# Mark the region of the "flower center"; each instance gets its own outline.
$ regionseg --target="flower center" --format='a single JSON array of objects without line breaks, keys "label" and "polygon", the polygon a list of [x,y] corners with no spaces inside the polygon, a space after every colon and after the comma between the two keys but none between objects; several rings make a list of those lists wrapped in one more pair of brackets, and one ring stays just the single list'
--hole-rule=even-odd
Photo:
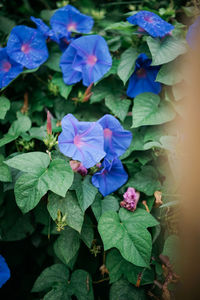
[{"label": "flower center", "polygon": [[108,171],[106,170],[105,169],[102,173],[102,175],[104,175],[108,174]]},{"label": "flower center", "polygon": [[77,24],[74,22],[72,22],[68,24],[67,27],[67,31],[71,32],[72,31],[76,31]]},{"label": "flower center", "polygon": [[87,59],[87,64],[91,65],[91,66],[95,65],[97,61],[97,57],[94,55],[89,55]]},{"label": "flower center", "polygon": [[145,78],[146,77],[146,73],[147,73],[145,69],[144,68],[140,68],[140,69],[136,71],[137,77],[140,78]]},{"label": "flower center", "polygon": [[146,16],[145,15],[144,20],[149,23],[153,23],[154,21],[152,17],[153,16]]},{"label": "flower center", "polygon": [[7,72],[10,70],[11,66],[11,64],[7,61],[6,60],[3,64],[3,69],[6,73]]},{"label": "flower center", "polygon": [[111,138],[112,136],[112,132],[109,128],[105,128],[104,131],[104,137],[107,138]]},{"label": "flower center", "polygon": [[78,147],[84,146],[83,145],[84,143],[82,141],[80,136],[78,135],[77,134],[74,138],[74,144]]},{"label": "flower center", "polygon": [[26,54],[30,51],[30,47],[29,44],[23,44],[21,48],[21,51]]}]

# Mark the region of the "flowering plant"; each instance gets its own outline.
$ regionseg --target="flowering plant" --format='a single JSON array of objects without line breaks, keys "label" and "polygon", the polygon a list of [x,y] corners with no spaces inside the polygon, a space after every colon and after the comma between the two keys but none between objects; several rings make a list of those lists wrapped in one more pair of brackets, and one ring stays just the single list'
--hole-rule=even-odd
[{"label": "flowering plant", "polygon": [[[173,199],[169,196],[175,193],[177,176],[173,175],[172,159],[175,155],[174,141],[178,140],[178,135],[171,125],[177,116],[181,117],[181,94],[177,88],[184,78],[176,64],[187,51],[186,27],[175,19],[177,6],[168,6],[168,2],[145,1],[144,10],[141,3],[134,6],[117,2],[97,1],[56,1],[37,1],[38,7],[29,0],[18,8],[15,3],[4,5],[0,21],[1,44],[0,55],[0,191],[0,254],[0,295],[6,299],[89,299],[106,299],[115,300],[156,298],[174,293],[170,285],[177,277],[172,248],[177,240],[176,229],[165,223]],[[188,30],[187,39],[190,45],[198,26],[199,20]],[[6,15],[10,12],[10,6],[17,11],[14,20]],[[173,178],[173,191],[168,192],[168,178]]]}]

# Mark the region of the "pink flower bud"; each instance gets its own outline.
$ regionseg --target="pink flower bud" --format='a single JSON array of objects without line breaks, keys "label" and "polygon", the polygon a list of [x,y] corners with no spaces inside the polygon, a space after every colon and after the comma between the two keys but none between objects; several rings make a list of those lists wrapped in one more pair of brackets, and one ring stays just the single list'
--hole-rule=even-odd
[{"label": "pink flower bud", "polygon": [[124,200],[120,202],[120,205],[130,211],[135,211],[140,197],[140,193],[135,191],[135,189],[131,187],[129,187],[126,192],[125,192],[123,196]]},{"label": "pink flower bud", "polygon": [[47,134],[51,135],[52,133],[52,128],[51,119],[51,115],[49,111],[47,111]]},{"label": "pink flower bud", "polygon": [[76,172],[77,172],[78,168],[79,168],[81,163],[77,161],[71,160],[70,163],[70,165],[73,171]]},{"label": "pink flower bud", "polygon": [[82,163],[77,161],[71,160],[70,163],[70,165],[73,171],[78,173],[82,176],[86,176],[88,171],[87,170],[82,164]]},{"label": "pink flower bud", "polygon": [[83,163],[81,163],[77,171],[81,176],[86,176],[88,172],[86,168],[81,164]]},{"label": "pink flower bud", "polygon": [[101,167],[101,163],[97,163],[96,166],[96,167],[100,168]]}]

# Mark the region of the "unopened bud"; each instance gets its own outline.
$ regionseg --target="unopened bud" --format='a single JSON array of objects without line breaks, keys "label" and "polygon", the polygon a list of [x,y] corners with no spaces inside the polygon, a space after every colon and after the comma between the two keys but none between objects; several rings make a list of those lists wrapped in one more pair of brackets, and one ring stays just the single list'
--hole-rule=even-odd
[{"label": "unopened bud", "polygon": [[51,135],[52,133],[52,128],[51,119],[51,115],[49,111],[47,111],[47,134]]}]

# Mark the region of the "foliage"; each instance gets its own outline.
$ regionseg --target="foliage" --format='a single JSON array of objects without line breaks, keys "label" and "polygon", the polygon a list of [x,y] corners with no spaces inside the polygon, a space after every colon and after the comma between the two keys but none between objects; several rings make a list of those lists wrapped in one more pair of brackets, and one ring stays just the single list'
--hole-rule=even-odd
[{"label": "foliage", "polygon": [[[139,1],[135,4],[125,2],[95,1],[86,0],[69,2],[78,9],[95,20],[91,33],[82,31],[70,33],[70,52],[78,40],[89,41],[86,37],[99,35],[108,46],[110,54],[106,53],[109,64],[112,55],[112,67],[108,66],[105,73],[101,65],[98,76],[94,76],[92,82],[87,78],[87,72],[82,70],[83,82],[87,88],[78,80],[72,86],[64,83],[60,65],[62,44],[47,38],[48,60],[36,68],[25,69],[12,81],[1,89],[0,104],[0,247],[11,271],[11,278],[0,291],[0,295],[12,299],[12,293],[15,289],[15,299],[50,299],[54,300],[67,299],[89,300],[96,299],[137,299],[145,300],[150,296],[161,297],[163,291],[153,284],[155,280],[162,286],[166,279],[162,268],[163,262],[159,255],[168,256],[171,264],[175,265],[172,244],[177,242],[176,230],[166,225],[166,212],[178,204],[168,195],[175,193],[175,182],[173,191],[167,192],[169,177],[175,179],[168,158],[174,154],[175,144],[180,136],[173,127],[173,123],[180,114],[174,94],[174,86],[182,82],[183,76],[178,66],[188,47],[185,38],[186,27],[176,20],[176,11],[187,13],[189,7],[180,8],[185,4],[178,0],[174,5],[164,1]],[[129,180],[110,194],[104,197],[94,184],[94,176],[103,170],[100,160],[87,170],[83,170],[80,163],[77,168],[71,166],[71,159],[60,152],[58,143],[62,136],[61,119],[68,114],[72,114],[81,122],[97,122],[106,114],[113,115],[121,126],[133,136],[130,146],[122,146],[123,153],[118,159]],[[20,6],[15,2],[7,4],[3,2],[0,17],[0,34],[1,46],[5,47],[11,31],[15,25],[25,25],[35,27],[28,17],[33,16],[42,19],[48,24],[56,9],[64,7],[69,1],[20,1]],[[159,95],[145,90],[133,99],[127,96],[128,83],[137,65],[137,58],[143,52],[152,62],[151,66],[156,66],[156,81],[163,85]],[[174,30],[169,34],[156,38],[140,31],[125,19],[140,10],[146,10],[156,13],[164,20],[174,25]],[[127,188],[133,188],[140,194],[136,209],[127,211],[121,203]],[[67,67],[79,74],[81,66],[75,67],[72,61]],[[112,181],[107,181],[110,191],[118,181],[117,177]],[[160,203],[157,198],[157,191],[161,192]],[[105,173],[109,170],[104,160]],[[85,41],[81,47],[89,46]],[[51,119],[47,121],[47,111]]]}]

